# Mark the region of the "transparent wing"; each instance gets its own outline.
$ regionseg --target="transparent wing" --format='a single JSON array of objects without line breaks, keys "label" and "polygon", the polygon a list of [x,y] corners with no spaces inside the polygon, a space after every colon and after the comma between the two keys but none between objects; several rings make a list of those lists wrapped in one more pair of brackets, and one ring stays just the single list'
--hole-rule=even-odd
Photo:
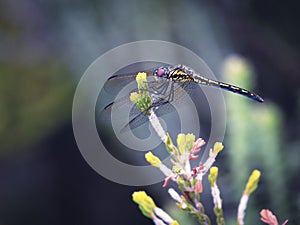
[{"label": "transparent wing", "polygon": [[187,96],[194,95],[195,91],[194,91],[198,86],[196,83],[192,82],[179,82],[169,81],[167,90],[160,94],[155,95],[155,101],[153,101],[153,106],[157,105],[158,110],[157,108],[156,110],[157,114],[162,115],[173,111],[174,109],[175,108],[171,107],[173,109],[168,109],[169,106],[170,108],[170,104],[175,102],[179,103],[185,100]]},{"label": "transparent wing", "polygon": [[[163,88],[167,85],[169,85],[168,90],[163,93],[159,95],[155,95],[152,99],[152,107],[158,117],[165,115],[174,111],[175,110],[171,103],[175,101],[181,101],[185,99],[188,95],[193,93],[193,90],[198,86],[191,82],[179,83],[175,83],[169,80],[166,80],[165,84],[160,84]],[[129,123],[122,128],[121,132],[125,132],[131,129],[134,129],[149,121],[147,117],[144,113],[141,113],[135,106],[134,110],[130,110],[130,119]],[[153,92],[149,89],[150,94]]]},{"label": "transparent wing", "polygon": [[148,118],[147,117],[144,113],[141,112],[138,114],[129,121],[130,122],[126,124],[120,131],[120,133],[123,133],[136,128],[142,125],[147,122],[148,122]]},{"label": "transparent wing", "polygon": [[[135,106],[135,109],[131,110],[130,115],[130,121],[121,129],[121,133],[134,129],[140,126],[149,121],[147,116],[144,113],[140,112]],[[153,103],[153,106],[150,108],[154,108],[155,112],[157,107],[158,110],[156,114],[158,115],[156,116],[161,116],[174,110],[171,108],[169,102],[163,102],[163,100],[162,100],[159,102]]]},{"label": "transparent wing", "polygon": [[[175,82],[168,79],[161,81],[157,81],[152,75],[152,72],[147,72],[151,74],[147,77],[149,89],[149,93],[152,99],[152,109],[156,112],[157,116],[162,116],[166,114],[170,113],[174,111],[174,107],[170,104],[175,101],[180,101],[184,100],[186,96],[193,93],[193,90],[198,86],[193,82]],[[122,107],[130,107],[130,119],[129,123],[122,128],[121,132],[125,132],[131,129],[137,128],[147,122],[148,122],[147,116],[139,111],[130,100],[130,93],[127,96],[119,98],[105,107],[103,111],[105,112],[113,110],[122,110]],[[111,88],[107,85],[116,85],[123,84],[117,87],[118,92],[123,86],[129,83],[128,80],[133,81],[136,76],[125,74],[125,75],[112,76],[105,88]],[[138,91],[137,87],[130,92]]]},{"label": "transparent wing", "polygon": [[[139,91],[138,90],[137,88],[133,89],[125,96],[115,100],[111,103],[106,106],[103,110],[103,111],[114,110],[118,110],[122,107],[127,107],[132,108],[133,103],[130,100],[130,93],[135,92]],[[148,78],[149,94],[155,96],[153,95],[158,96],[157,90],[158,91],[160,87],[169,85],[169,80],[162,81],[158,82],[159,81],[155,80],[153,76],[149,76]],[[125,77],[122,77],[122,79],[125,84]],[[119,88],[118,89],[119,92],[123,86]],[[111,80],[115,83],[115,79]],[[112,83],[109,83],[109,85],[112,85]],[[135,78],[137,76],[134,76],[134,80]],[[116,78],[116,79],[120,79],[118,78],[120,77]]]},{"label": "transparent wing", "polygon": [[[122,74],[114,75],[109,78],[108,79],[104,85],[104,90],[108,92],[108,93],[117,94],[123,87],[132,82],[134,82],[138,73],[137,71],[136,73]],[[140,72],[144,72],[147,74],[147,78],[149,76],[152,76],[153,72],[153,69],[151,69],[146,71],[142,71]]]}]

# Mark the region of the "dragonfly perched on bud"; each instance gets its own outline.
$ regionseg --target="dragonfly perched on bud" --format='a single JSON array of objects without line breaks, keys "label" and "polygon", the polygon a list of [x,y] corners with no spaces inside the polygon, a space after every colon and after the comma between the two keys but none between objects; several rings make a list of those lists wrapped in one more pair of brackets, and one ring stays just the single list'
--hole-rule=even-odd
[{"label": "dragonfly perched on bud", "polygon": [[[188,94],[190,94],[200,85],[210,86],[219,88],[245,96],[255,101],[263,103],[262,97],[250,91],[233,85],[207,78],[199,74],[192,69],[184,65],[179,65],[173,66],[168,65],[144,71],[147,75],[148,91],[151,97],[152,101],[151,109],[153,109],[158,117],[175,110],[168,107],[173,101],[177,101],[184,98]],[[114,75],[110,77],[104,85],[104,89],[109,92],[114,92],[119,91],[127,84],[135,80],[137,73],[135,74],[130,74]],[[145,110],[143,113],[136,108],[133,108],[130,114],[131,118],[129,122],[120,132],[124,131],[128,128],[133,129],[143,124],[147,121],[147,117],[145,115],[150,108]],[[129,95],[116,100],[105,107],[103,111],[106,112],[111,109],[126,105],[130,105],[130,107],[135,107],[131,101]],[[133,92],[138,89],[134,89]]]}]

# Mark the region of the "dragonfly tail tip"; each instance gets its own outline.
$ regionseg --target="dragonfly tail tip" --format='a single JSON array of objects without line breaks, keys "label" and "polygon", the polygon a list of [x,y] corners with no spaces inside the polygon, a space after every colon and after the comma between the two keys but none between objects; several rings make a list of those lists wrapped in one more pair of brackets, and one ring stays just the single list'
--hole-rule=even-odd
[{"label": "dragonfly tail tip", "polygon": [[265,102],[263,101],[265,100],[261,97],[257,95],[256,98],[257,101],[261,103]]}]

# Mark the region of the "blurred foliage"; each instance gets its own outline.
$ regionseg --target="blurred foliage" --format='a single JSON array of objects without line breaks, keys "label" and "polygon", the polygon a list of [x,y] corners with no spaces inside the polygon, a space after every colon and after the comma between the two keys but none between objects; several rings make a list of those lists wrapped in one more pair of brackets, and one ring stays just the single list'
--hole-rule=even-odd
[{"label": "blurred foliage", "polygon": [[30,65],[11,64],[4,64],[0,65],[1,76],[0,79],[0,116],[1,120],[0,127],[0,142],[1,150],[0,154],[6,154],[13,149],[15,150],[19,147],[25,147],[38,141],[50,134],[53,130],[61,126],[63,121],[70,117],[71,109],[72,96],[74,88],[74,84],[64,69],[59,63],[48,62]]},{"label": "blurred foliage", "polygon": [[[259,168],[262,172],[261,185],[254,201],[250,201],[250,206],[247,211],[246,224],[257,223],[259,218],[257,206],[262,205],[269,208],[277,210],[283,216],[288,217],[288,213],[290,206],[287,197],[286,187],[288,179],[286,175],[286,162],[282,153],[286,151],[282,145],[282,118],[279,109],[273,105],[267,102],[260,104],[249,100],[239,96],[227,94],[228,121],[227,125],[228,131],[228,143],[229,165],[231,174],[233,178],[232,183],[232,191],[235,202],[242,192],[243,183],[252,169]],[[225,62],[224,73],[225,80],[229,82],[253,91],[253,70],[249,64],[243,59],[237,56],[233,56],[228,58]],[[257,221],[253,220],[257,217]],[[257,205],[255,207],[253,202]]]},{"label": "blurred foliage", "polygon": [[[299,15],[297,1],[280,2],[251,0],[247,1],[165,1],[98,1],[94,0],[58,1],[16,1],[2,0],[0,6],[0,157],[11,152],[24,152],[25,148],[34,150],[38,146],[46,152],[48,147],[52,149],[54,143],[47,142],[47,146],[36,143],[44,138],[49,140],[49,134],[57,132],[57,138],[62,138],[59,132],[66,122],[70,128],[72,93],[75,86],[65,68],[72,71],[72,76],[80,76],[85,68],[97,57],[109,49],[125,42],[146,39],[154,39],[172,41],[189,48],[204,59],[215,72],[225,56],[235,51],[249,58],[255,65],[258,77],[258,89],[263,92],[263,96],[273,101],[280,110],[269,103],[261,105],[231,93],[225,93],[228,97],[228,135],[229,141],[226,145],[229,153],[234,157],[230,162],[235,177],[234,190],[230,196],[240,196],[238,189],[244,187],[236,183],[244,183],[250,170],[259,167],[262,171],[261,182],[265,182],[252,197],[261,196],[261,200],[252,199],[249,204],[270,199],[277,205],[288,191],[287,205],[283,204],[277,211],[282,218],[289,217],[280,211],[289,211],[291,224],[299,224],[300,211],[299,152],[300,147],[299,44],[300,30],[297,23]],[[41,202],[33,206],[31,202],[22,203],[20,195],[31,196],[23,182],[17,183],[19,173],[26,181],[36,188],[41,188],[39,176],[49,180],[49,174],[43,172],[38,176],[33,165],[28,166],[31,170],[24,174],[24,167],[9,166],[10,160],[5,164],[1,164],[2,182],[0,195],[3,206],[9,209],[11,202],[3,197],[8,195],[6,191],[16,190],[10,193],[21,213],[13,209],[7,217],[18,220],[19,223],[2,222],[5,224],[24,224],[24,218],[37,219],[47,224],[53,224],[53,217],[56,224],[80,223],[78,219],[84,218],[91,224],[101,224],[101,219],[105,218],[109,221],[120,219],[125,225],[128,218],[132,219],[136,209],[129,211],[127,195],[122,202],[117,198],[119,207],[124,209],[117,214],[125,214],[117,217],[108,212],[106,202],[111,202],[112,196],[106,194],[114,190],[122,197],[119,186],[115,189],[90,182],[78,182],[79,177],[92,180],[81,171],[72,176],[64,174],[66,161],[64,160],[55,176],[62,177],[58,182],[48,182],[58,185],[68,184],[65,189],[59,187],[56,194],[47,183],[40,198]],[[247,76],[227,77],[223,80],[252,89],[251,69],[248,68]],[[68,167],[73,169],[78,167],[78,161],[71,163],[68,159],[78,153],[78,149],[67,153]],[[51,151],[56,161],[46,170],[55,173],[57,167],[56,160],[58,156],[56,151]],[[63,202],[72,202],[64,213],[58,212]],[[86,189],[94,198],[85,200],[81,196]],[[298,95],[299,103],[298,113],[294,115],[295,103]],[[104,195],[98,203],[94,197],[101,193],[100,189]],[[58,207],[50,207],[53,200],[59,202]],[[36,160],[45,166],[45,157]],[[103,204],[107,213],[99,213]],[[252,218],[258,218],[258,208]],[[73,194],[71,188],[78,190],[77,195]],[[268,191],[261,190],[265,186],[270,186]],[[99,177],[93,175],[95,180],[102,181]],[[224,196],[224,204],[230,199]],[[281,188],[278,193],[270,193]],[[32,195],[37,196],[35,188]],[[59,150],[68,150],[63,146]],[[262,128],[264,122],[268,127]],[[44,200],[48,196],[51,201]],[[270,206],[263,202],[264,207]],[[247,214],[246,219],[253,215]],[[84,184],[84,189],[78,188]],[[68,146],[69,150],[75,146]],[[230,184],[226,188],[233,188]]]}]

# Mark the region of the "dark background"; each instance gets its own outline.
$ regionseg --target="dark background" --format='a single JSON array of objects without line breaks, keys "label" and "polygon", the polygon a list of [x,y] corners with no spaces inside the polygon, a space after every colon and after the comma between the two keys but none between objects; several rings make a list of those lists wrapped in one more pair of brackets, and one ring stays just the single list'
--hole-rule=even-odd
[{"label": "dark background", "polygon": [[[101,177],[89,167],[82,157],[76,145],[72,130],[71,117],[72,98],[78,81],[86,69],[96,58],[112,48],[128,42],[147,39],[154,39],[174,42],[190,49],[203,58],[220,79],[223,63],[227,56],[235,54],[245,58],[252,65],[255,84],[252,88],[276,108],[279,116],[274,119],[281,122],[274,140],[279,140],[280,164],[272,164],[273,169],[285,165],[280,175],[274,177],[274,183],[279,180],[284,188],[264,199],[264,192],[259,192],[260,199],[255,206],[256,212],[255,219],[249,215],[249,222],[257,221],[259,209],[270,208],[278,215],[280,221],[288,217],[292,224],[299,224],[300,206],[299,159],[300,141],[300,102],[299,23],[300,19],[299,6],[296,1],[260,1],[256,0],[238,1],[229,0],[217,1],[140,1],[136,0],[124,1],[99,1],[93,0],[57,1],[36,0],[20,1],[1,0],[0,8],[0,223],[5,225],[30,224],[152,224],[143,217],[136,206],[131,200],[131,194],[134,190],[145,189],[156,199],[157,204],[163,207],[167,200],[163,200],[162,196],[166,196],[166,189],[160,189],[161,184],[156,184],[153,190],[149,187],[129,187],[113,183]],[[224,190],[224,208],[228,208],[226,214],[230,218],[235,215],[238,202],[233,202]],[[273,204],[271,199],[282,195],[281,191],[285,192],[284,203]],[[230,174],[230,166],[224,162],[219,167]],[[224,181],[224,189],[230,189],[230,185]],[[225,145],[230,149],[230,141],[225,140]],[[263,146],[262,151],[268,151],[268,146]],[[228,140],[234,139],[228,133]],[[225,160],[231,157],[225,153]],[[266,181],[261,184],[263,189]]]}]

